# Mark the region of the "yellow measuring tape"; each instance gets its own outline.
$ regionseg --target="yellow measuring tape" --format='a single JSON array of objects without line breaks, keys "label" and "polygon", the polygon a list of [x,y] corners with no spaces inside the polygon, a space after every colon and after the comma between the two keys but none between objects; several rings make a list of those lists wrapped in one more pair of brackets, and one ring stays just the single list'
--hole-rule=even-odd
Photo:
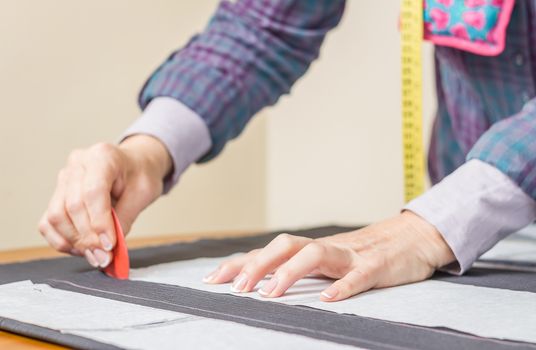
[{"label": "yellow measuring tape", "polygon": [[403,149],[404,181],[405,201],[409,201],[423,193],[425,184],[425,161],[422,128],[422,85],[421,46],[423,35],[423,0],[401,0],[401,28],[402,106],[402,127]]}]

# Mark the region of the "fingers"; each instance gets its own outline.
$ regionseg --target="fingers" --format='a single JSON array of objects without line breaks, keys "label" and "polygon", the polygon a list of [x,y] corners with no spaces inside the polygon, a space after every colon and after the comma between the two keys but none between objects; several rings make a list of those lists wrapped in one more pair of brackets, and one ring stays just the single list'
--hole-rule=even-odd
[{"label": "fingers", "polygon": [[39,228],[40,232],[50,245],[56,250],[65,253],[69,253],[73,250],[73,246],[54,229],[44,217],[40,223]]},{"label": "fingers", "polygon": [[259,291],[260,296],[273,298],[281,296],[293,285],[299,280],[313,273],[317,273],[332,278],[340,278],[320,294],[320,300],[325,301],[338,301],[379,286],[378,282],[384,274],[391,274],[385,267],[385,260],[379,255],[372,255],[361,256],[345,245],[338,242],[333,243],[328,240],[315,240],[283,234],[272,241],[264,248],[226,261],[217,269],[204,278],[205,283],[225,283],[235,279],[231,288],[232,292],[250,292],[260,280],[275,269],[272,278],[264,284]]},{"label": "fingers", "polygon": [[[41,233],[45,234],[49,226],[53,228],[55,232],[59,234],[67,240],[72,240],[72,238],[77,236],[77,232],[65,209],[65,205],[64,200],[65,196],[64,191],[64,182],[59,180],[57,188],[50,201],[48,209],[46,213],[41,220],[39,225],[43,227],[42,231],[40,228]],[[60,172],[59,178],[64,178],[64,172]]]},{"label": "fingers", "polygon": [[111,214],[112,205],[116,206],[118,216],[124,232],[128,232],[134,220],[144,208],[154,201],[161,194],[163,186],[162,178],[168,173],[171,166],[171,157],[159,140],[143,135],[138,135],[129,138],[121,147],[110,144],[100,143],[83,150],[76,150],[71,153],[66,166],[59,174],[56,189],[45,215],[44,223],[40,223],[39,227],[42,234],[57,246],[64,245],[52,234],[52,230],[85,256],[90,264],[106,267],[112,259],[111,251],[116,243],[116,235]]},{"label": "fingers", "polygon": [[313,239],[294,236],[287,234],[281,234],[273,240],[252,259],[245,265],[240,274],[236,279],[231,288],[232,292],[248,292],[254,289],[258,282],[264,278],[268,274],[293,256]]},{"label": "fingers", "polygon": [[103,164],[102,159],[99,163],[97,159],[89,161],[85,167],[85,171],[82,188],[82,196],[89,220],[91,230],[97,234],[101,244],[105,251],[109,251],[115,246],[116,238],[113,221],[111,214],[112,204],[110,195],[113,183],[118,174],[113,163],[109,163]]},{"label": "fingers", "polygon": [[40,221],[39,229],[48,242],[56,249],[60,248],[65,251],[65,240],[70,248],[69,252],[84,255],[92,266],[106,267],[112,259],[111,251],[115,243],[115,232],[111,215],[111,193],[114,180],[118,175],[118,160],[114,155],[113,146],[100,144],[83,151],[75,150],[70,154],[67,166],[59,173],[56,188],[43,219]]},{"label": "fingers", "polygon": [[311,239],[303,237],[298,237],[285,234],[281,234],[273,240],[263,249],[245,264],[231,287],[231,291],[236,292],[248,292],[254,289],[258,282],[265,277],[265,276],[290,258],[306,245]]},{"label": "fingers", "polygon": [[377,278],[375,278],[376,274],[366,270],[362,271],[358,269],[352,270],[341,279],[335,282],[320,294],[320,299],[323,301],[337,301],[345,299],[357,294],[367,291],[375,287]]},{"label": "fingers", "polygon": [[221,264],[219,268],[206,276],[203,280],[207,283],[225,283],[235,279],[231,290],[235,292],[242,292],[251,291],[256,285],[261,280],[268,274],[274,271],[280,265],[286,261],[307,244],[313,240],[309,238],[293,236],[286,234],[281,234],[269,243],[265,248],[254,250],[245,255],[228,260]]},{"label": "fingers", "polygon": [[70,220],[74,224],[75,231],[72,236],[68,235],[71,232],[60,232],[68,239],[78,248],[86,248],[89,246],[95,246],[98,242],[95,238],[90,236],[92,232],[88,215],[83,198],[82,187],[82,183],[84,175],[84,170],[79,166],[76,167],[69,170],[69,176],[66,180],[65,187],[65,191],[63,194],[63,199],[67,218],[64,219],[64,223]]},{"label": "fingers", "polygon": [[[236,274],[232,290],[236,292],[249,292],[270,271],[275,269],[272,278],[261,287],[259,293],[266,297],[277,297],[282,295],[298,280],[312,273],[318,274],[338,280],[321,292],[320,299],[324,301],[338,301],[370,289],[389,287],[423,280],[431,276],[435,270],[441,263],[450,261],[451,250],[440,238],[434,245],[422,238],[438,232],[432,225],[423,225],[419,228],[402,214],[397,217],[387,220],[360,230],[314,240],[309,240],[288,235],[280,236],[251,258],[236,260],[231,265],[230,273],[216,282],[229,281]],[[443,261],[434,261],[426,256],[438,253],[444,254]]]},{"label": "fingers", "polygon": [[86,258],[86,259],[90,265],[96,268],[99,267],[100,263],[96,256],[95,255],[91,250],[87,249],[86,249],[84,253],[84,255]]},{"label": "fingers", "polygon": [[270,280],[259,290],[259,294],[265,297],[278,297],[282,295],[297,281],[314,271],[320,271],[323,275],[333,277],[342,277],[351,268],[353,261],[351,251],[331,244],[327,244],[323,242],[313,241],[307,245],[287,262],[278,268]]},{"label": "fingers", "polygon": [[383,274],[390,274],[385,268],[385,261],[381,256],[371,255],[364,257],[342,244],[329,242],[328,240],[317,240],[285,234],[279,236],[262,249],[252,251],[247,254],[228,260],[221,264],[219,268],[205,277],[203,282],[210,283],[225,283],[235,279],[231,288],[232,292],[249,292],[268,274],[276,268],[271,279],[264,284],[259,291],[260,296],[273,298],[281,296],[293,285],[299,280],[312,273],[316,273],[333,278],[340,278],[320,294],[320,300],[325,301],[336,301],[344,299],[378,286],[378,282]]},{"label": "fingers", "polygon": [[[81,166],[71,168],[70,176],[65,187],[65,207],[68,215],[73,224],[76,229],[76,235],[72,237],[68,237],[76,249],[84,253],[89,263],[93,266],[96,259],[98,266],[105,267],[111,262],[112,256],[111,252],[112,246],[109,242],[104,249],[98,232],[94,230],[86,203],[85,197],[86,193],[84,188],[86,172]],[[106,216],[112,216],[109,212]]]},{"label": "fingers", "polygon": [[257,255],[260,250],[256,249],[249,252],[249,253],[227,260],[221,264],[217,269],[213,271],[203,278],[203,282],[213,284],[226,283],[234,279],[239,273],[247,262]]}]

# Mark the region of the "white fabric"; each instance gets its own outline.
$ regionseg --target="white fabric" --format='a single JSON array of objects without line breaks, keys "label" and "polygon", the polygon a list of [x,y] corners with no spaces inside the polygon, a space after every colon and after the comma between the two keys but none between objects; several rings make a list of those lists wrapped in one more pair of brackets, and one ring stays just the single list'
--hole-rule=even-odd
[{"label": "white fabric", "polygon": [[[233,294],[265,301],[307,306],[319,309],[429,327],[444,327],[484,337],[531,342],[536,343],[536,294],[532,293],[472,286],[436,281],[428,281],[397,287],[371,291],[343,301],[331,303],[319,301],[319,293],[332,282],[316,278],[307,278],[300,281],[282,297],[274,299],[262,298],[257,292]],[[202,283],[201,279],[226,258],[202,258],[194,260],[162,264],[131,271],[131,279],[176,285],[218,293],[230,293],[230,285],[211,285]]]},{"label": "white fabric", "polygon": [[162,350],[167,349],[171,350],[182,349],[211,350],[218,349],[229,350],[244,349],[259,350],[290,349],[295,350],[300,349],[325,350],[348,350],[357,348],[331,342],[309,338],[304,336],[274,331],[262,328],[258,328],[232,322],[205,318],[193,318],[185,322],[172,323],[145,328],[110,331],[92,331],[74,332],[72,333],[106,343],[133,349],[155,349]]},{"label": "white fabric", "polygon": [[501,241],[489,251],[481,256],[481,259],[501,260],[515,262],[536,263],[536,225],[531,225],[526,228]]},{"label": "white fabric", "polygon": [[205,350],[222,349],[246,349],[265,350],[284,349],[343,350],[356,349],[352,347],[292,334],[254,327],[227,321],[209,319],[127,303],[52,288],[47,285],[23,281],[0,286],[0,316],[81,336],[128,349],[176,349],[180,348]]},{"label": "white fabric", "polygon": [[87,329],[112,329],[128,327],[134,327],[146,324],[165,322],[178,319],[185,316],[169,311],[156,309],[103,298],[89,296],[77,293],[55,289],[45,284],[33,284],[30,280],[8,284],[0,285],[0,316],[64,331]]}]

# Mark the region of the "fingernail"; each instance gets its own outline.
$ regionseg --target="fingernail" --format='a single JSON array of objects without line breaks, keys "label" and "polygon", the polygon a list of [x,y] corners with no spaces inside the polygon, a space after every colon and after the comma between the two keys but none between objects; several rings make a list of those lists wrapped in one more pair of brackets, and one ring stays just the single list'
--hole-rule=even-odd
[{"label": "fingernail", "polygon": [[107,235],[103,233],[99,235],[100,241],[104,250],[107,251],[111,251],[113,248],[113,246],[110,240]]},{"label": "fingernail", "polygon": [[270,295],[277,285],[278,282],[276,277],[272,277],[268,282],[266,282],[258,292],[260,295],[265,297]]},{"label": "fingernail", "polygon": [[247,275],[244,273],[243,273],[239,275],[231,287],[231,291],[237,293],[241,292],[245,287],[248,281]]},{"label": "fingernail", "polygon": [[99,266],[99,263],[96,258],[93,254],[89,249],[86,249],[85,252],[85,256],[87,261],[88,261],[91,266],[95,267],[95,268]]},{"label": "fingernail", "polygon": [[210,273],[204,277],[202,281],[206,283],[208,283],[215,279],[219,272],[219,268]]},{"label": "fingernail", "polygon": [[322,293],[321,291],[321,295],[327,299],[333,299],[339,294],[339,290],[336,288],[332,286],[331,286],[325,290]]},{"label": "fingernail", "polygon": [[96,258],[98,262],[98,265],[103,268],[107,266],[110,262],[110,259],[109,254],[99,249],[95,249],[93,252],[93,253]]}]

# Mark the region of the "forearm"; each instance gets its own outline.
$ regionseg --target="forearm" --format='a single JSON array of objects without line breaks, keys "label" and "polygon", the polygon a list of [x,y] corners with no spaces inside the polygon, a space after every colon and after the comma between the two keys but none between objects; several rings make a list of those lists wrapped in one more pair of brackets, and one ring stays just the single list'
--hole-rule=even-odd
[{"label": "forearm", "polygon": [[222,150],[228,140],[238,136],[252,116],[264,107],[274,104],[281,95],[289,92],[294,82],[304,74],[313,60],[318,56],[320,47],[327,32],[339,23],[344,7],[344,0],[303,1],[279,1],[261,2],[254,0],[239,0],[234,2],[222,1],[215,14],[204,31],[190,40],[187,45],[170,56],[149,79],[140,93],[140,107],[145,108],[154,98],[169,97],[180,102],[204,121],[210,133],[211,143],[209,150],[202,155],[203,162],[212,158]]},{"label": "forearm", "polygon": [[467,160],[476,159],[485,162],[498,169],[507,176],[532,199],[536,200],[536,98],[525,104],[524,108],[515,115],[500,121],[491,126],[479,139],[467,156]]}]

